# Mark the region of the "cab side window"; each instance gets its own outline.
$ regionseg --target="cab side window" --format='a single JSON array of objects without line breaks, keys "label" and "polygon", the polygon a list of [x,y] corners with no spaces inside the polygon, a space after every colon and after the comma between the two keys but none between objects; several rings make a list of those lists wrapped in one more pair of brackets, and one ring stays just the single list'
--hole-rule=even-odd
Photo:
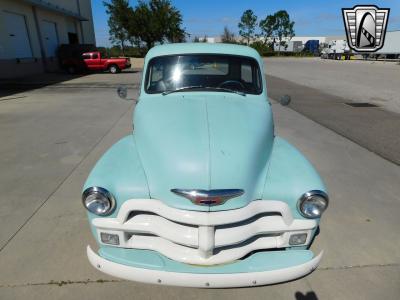
[{"label": "cab side window", "polygon": [[241,68],[241,80],[247,83],[251,83],[253,81],[252,66],[250,64],[242,63]]}]

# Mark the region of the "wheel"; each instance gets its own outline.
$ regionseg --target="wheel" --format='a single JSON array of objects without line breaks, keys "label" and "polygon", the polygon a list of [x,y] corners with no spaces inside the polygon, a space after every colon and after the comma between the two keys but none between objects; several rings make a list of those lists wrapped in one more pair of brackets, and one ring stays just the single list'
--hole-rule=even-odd
[{"label": "wheel", "polygon": [[110,65],[109,68],[110,73],[115,74],[120,72],[120,70],[117,65]]}]

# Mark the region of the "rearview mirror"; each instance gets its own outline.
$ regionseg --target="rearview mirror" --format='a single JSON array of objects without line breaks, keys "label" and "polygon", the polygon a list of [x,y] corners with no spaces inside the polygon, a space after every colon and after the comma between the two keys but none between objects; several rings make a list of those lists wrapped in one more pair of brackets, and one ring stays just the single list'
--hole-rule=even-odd
[{"label": "rearview mirror", "polygon": [[285,95],[281,96],[281,97],[279,101],[282,106],[287,106],[289,105],[291,101],[291,97],[288,95]]}]

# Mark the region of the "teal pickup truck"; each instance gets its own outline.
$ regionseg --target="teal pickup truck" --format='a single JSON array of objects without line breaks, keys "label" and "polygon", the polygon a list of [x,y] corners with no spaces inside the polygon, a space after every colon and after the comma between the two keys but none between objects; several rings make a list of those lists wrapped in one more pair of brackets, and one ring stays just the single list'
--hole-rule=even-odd
[{"label": "teal pickup truck", "polygon": [[272,284],[296,279],[313,271],[319,264],[323,253],[315,254],[308,249],[318,231],[320,218],[328,205],[328,199],[323,182],[313,167],[299,151],[283,139],[275,135],[271,107],[267,94],[263,60],[256,51],[246,46],[222,44],[185,43],[156,46],[149,51],[145,59],[140,95],[134,114],[134,132],[114,144],[98,161],[84,185],[82,200],[87,211],[91,229],[99,249],[86,248],[90,263],[100,271],[124,279],[156,284],[210,288],[254,286]]}]

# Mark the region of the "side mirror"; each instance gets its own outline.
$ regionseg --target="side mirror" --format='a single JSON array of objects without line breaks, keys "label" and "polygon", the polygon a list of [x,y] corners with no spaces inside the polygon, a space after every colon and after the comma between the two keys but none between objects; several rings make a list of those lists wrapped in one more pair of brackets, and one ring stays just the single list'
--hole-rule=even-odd
[{"label": "side mirror", "polygon": [[117,89],[117,93],[120,98],[124,100],[128,100],[127,97],[127,88],[122,86],[119,86]]},{"label": "side mirror", "polygon": [[279,101],[282,106],[287,106],[289,105],[291,101],[291,97],[288,95],[284,95],[282,96],[281,96]]}]

